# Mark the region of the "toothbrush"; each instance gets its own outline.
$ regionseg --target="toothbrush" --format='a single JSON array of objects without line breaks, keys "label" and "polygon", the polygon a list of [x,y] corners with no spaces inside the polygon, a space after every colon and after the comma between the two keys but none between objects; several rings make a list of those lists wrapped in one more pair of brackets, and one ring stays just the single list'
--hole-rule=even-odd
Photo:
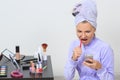
[{"label": "toothbrush", "polygon": [[82,41],[80,41],[80,49],[82,46]]}]

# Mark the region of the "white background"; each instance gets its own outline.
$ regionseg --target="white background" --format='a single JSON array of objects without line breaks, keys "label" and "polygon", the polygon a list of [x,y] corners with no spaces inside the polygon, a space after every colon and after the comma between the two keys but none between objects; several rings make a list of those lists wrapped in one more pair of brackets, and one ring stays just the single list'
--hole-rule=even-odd
[{"label": "white background", "polygon": [[[46,42],[48,45],[47,51],[48,55],[51,55],[53,68],[54,76],[63,76],[63,72],[66,59],[69,46],[71,42],[75,39],[77,39],[75,31],[74,18],[71,14],[72,9],[75,4],[81,1],[77,0],[0,0],[0,52],[6,48],[7,48],[12,51],[15,52],[15,46],[19,44],[20,48],[21,54],[29,55],[33,55],[34,53],[41,44],[41,43]],[[120,1],[118,0],[97,0],[98,16],[98,24],[96,34],[97,36],[109,44],[110,44],[114,51],[115,63],[115,73],[118,74],[120,73],[120,62],[118,62],[120,57],[120,22]]]}]

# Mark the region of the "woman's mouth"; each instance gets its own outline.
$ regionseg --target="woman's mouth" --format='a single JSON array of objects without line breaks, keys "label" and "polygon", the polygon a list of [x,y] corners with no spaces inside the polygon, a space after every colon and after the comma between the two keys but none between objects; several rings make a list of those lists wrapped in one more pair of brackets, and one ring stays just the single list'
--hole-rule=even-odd
[{"label": "woman's mouth", "polygon": [[81,39],[82,43],[84,43],[89,39]]}]

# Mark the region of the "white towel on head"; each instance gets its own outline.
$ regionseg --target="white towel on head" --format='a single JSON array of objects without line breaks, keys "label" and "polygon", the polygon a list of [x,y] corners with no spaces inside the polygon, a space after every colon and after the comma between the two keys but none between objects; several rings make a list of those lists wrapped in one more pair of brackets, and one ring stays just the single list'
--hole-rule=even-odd
[{"label": "white towel on head", "polygon": [[94,27],[96,28],[97,26],[97,21],[96,23],[97,19],[97,10],[96,3],[92,0],[82,0],[80,4],[77,4],[73,10],[73,13],[77,13],[73,16],[75,16],[75,24],[77,27],[77,24],[81,22],[86,20],[87,21]]}]

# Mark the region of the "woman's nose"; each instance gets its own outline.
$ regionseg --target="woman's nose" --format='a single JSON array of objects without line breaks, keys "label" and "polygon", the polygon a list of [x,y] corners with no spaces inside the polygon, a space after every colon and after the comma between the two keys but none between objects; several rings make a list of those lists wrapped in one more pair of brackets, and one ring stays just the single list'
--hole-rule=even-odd
[{"label": "woman's nose", "polygon": [[81,38],[85,38],[86,36],[85,32],[84,34],[83,32],[81,35]]}]

